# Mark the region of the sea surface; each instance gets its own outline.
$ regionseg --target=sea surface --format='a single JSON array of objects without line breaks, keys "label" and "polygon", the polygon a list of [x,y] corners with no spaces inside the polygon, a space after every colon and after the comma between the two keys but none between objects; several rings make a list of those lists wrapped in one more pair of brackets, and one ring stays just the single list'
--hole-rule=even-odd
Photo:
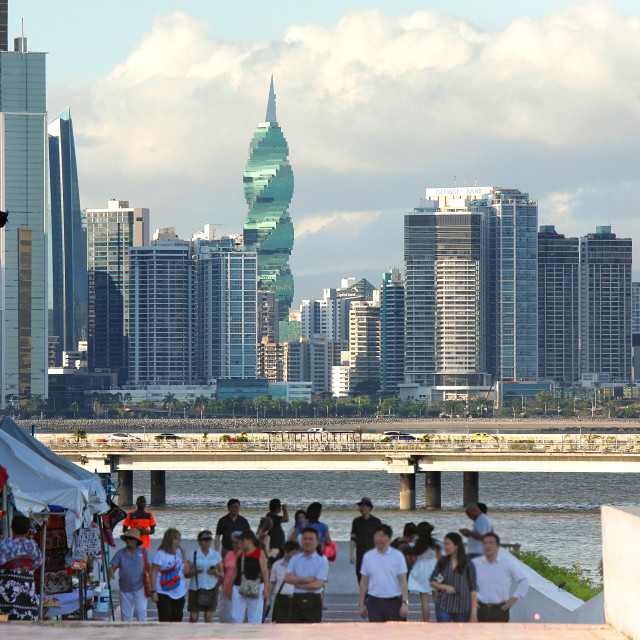
[{"label": "sea surface", "polygon": [[[324,505],[322,520],[328,524],[334,540],[349,540],[351,520],[359,514],[355,503],[363,496],[370,497],[375,505],[374,514],[393,528],[395,534],[400,535],[405,523],[427,520],[434,525],[436,538],[470,525],[462,507],[462,473],[442,473],[442,511],[427,511],[424,507],[424,487],[418,475],[416,486],[417,510],[412,512],[398,510],[400,477],[382,472],[274,472],[166,471],[167,506],[151,508],[158,523],[154,540],[158,543],[166,527],[177,527],[185,538],[195,538],[202,528],[215,529],[216,520],[226,513],[226,501],[232,497],[241,500],[241,512],[255,529],[260,517],[266,515],[270,498],[278,497],[288,505],[292,521],[295,510],[317,500]],[[524,549],[540,551],[555,563],[567,566],[579,564],[598,580],[598,568],[601,558],[601,504],[640,506],[640,474],[538,473],[480,473],[480,500],[487,504],[494,529],[505,542],[521,544]],[[149,472],[135,472],[134,477],[134,496],[145,495],[149,499]]]}]

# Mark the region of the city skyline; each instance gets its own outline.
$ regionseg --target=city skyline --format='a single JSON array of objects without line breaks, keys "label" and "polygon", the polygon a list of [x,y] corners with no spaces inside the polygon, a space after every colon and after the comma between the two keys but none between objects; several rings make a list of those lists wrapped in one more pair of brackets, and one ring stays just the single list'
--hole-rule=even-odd
[{"label": "city skyline", "polygon": [[[475,182],[522,187],[540,201],[540,224],[551,224],[568,236],[581,236],[596,225],[616,222],[637,238],[640,222],[627,204],[640,185],[633,169],[638,137],[638,100],[627,68],[640,58],[638,18],[624,15],[633,9],[627,2],[545,3],[527,18],[522,4],[483,17],[462,2],[450,8],[455,15],[430,10],[417,11],[416,3],[402,2],[395,12],[382,2],[378,10],[364,11],[354,2],[352,11],[340,13],[333,4],[313,23],[310,14],[297,12],[251,35],[230,27],[225,38],[209,22],[212,16],[197,3],[186,3],[183,12],[171,12],[171,2],[161,2],[152,21],[145,2],[135,20],[137,41],[99,58],[94,75],[70,65],[49,86],[48,113],[73,107],[82,207],[93,208],[113,196],[148,203],[154,228],[176,224],[182,237],[206,222],[222,224],[225,233],[239,232],[245,212],[239,175],[246,160],[246,132],[264,103],[264,86],[273,72],[278,88],[281,115],[296,168],[296,197],[291,211],[297,238],[290,265],[297,278],[294,308],[301,298],[317,298],[324,284],[349,274],[376,280],[387,265],[401,263],[402,241],[399,222],[425,187]],[[68,48],[52,36],[37,47],[55,52]],[[15,33],[16,15],[10,8],[10,37]],[[42,18],[29,17],[25,35],[33,24]],[[155,98],[159,91],[168,98],[160,104]]]}]

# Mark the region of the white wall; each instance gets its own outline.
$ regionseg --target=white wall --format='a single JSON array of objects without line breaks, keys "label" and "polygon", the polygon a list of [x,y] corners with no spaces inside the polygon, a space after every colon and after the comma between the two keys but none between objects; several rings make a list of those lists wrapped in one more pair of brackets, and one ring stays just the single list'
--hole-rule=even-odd
[{"label": "white wall", "polygon": [[640,640],[640,616],[638,609],[640,598],[640,547],[637,542],[640,538],[640,508],[602,506],[601,511],[604,579],[605,592],[604,603],[606,622],[634,640]]}]

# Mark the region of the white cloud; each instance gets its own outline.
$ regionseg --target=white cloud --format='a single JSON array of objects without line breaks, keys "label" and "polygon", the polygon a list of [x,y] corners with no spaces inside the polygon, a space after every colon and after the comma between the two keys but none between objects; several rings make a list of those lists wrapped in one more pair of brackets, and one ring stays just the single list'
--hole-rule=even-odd
[{"label": "white cloud", "polygon": [[[49,98],[72,106],[84,205],[95,206],[117,194],[151,205],[156,225],[174,223],[177,212],[185,234],[206,220],[223,222],[226,231],[238,231],[245,213],[240,179],[253,129],[264,115],[269,76],[275,74],[279,118],[290,144],[296,187],[291,210],[299,240],[330,228],[338,236],[359,224],[392,224],[388,217],[377,218],[376,211],[397,207],[400,212],[417,199],[425,186],[442,183],[455,173],[495,184],[510,182],[544,201],[550,224],[556,214],[584,221],[588,216],[567,209],[589,201],[580,190],[603,180],[610,190],[638,191],[637,150],[640,139],[640,18],[623,15],[604,0],[569,3],[537,21],[523,16],[501,31],[428,9],[396,19],[377,10],[348,12],[331,28],[308,23],[290,26],[282,39],[252,43],[217,40],[207,36],[208,23],[180,11],[157,17],[137,48],[107,76],[78,90],[57,86]],[[636,212],[624,210],[635,231]],[[337,241],[327,252],[345,250]]]}]

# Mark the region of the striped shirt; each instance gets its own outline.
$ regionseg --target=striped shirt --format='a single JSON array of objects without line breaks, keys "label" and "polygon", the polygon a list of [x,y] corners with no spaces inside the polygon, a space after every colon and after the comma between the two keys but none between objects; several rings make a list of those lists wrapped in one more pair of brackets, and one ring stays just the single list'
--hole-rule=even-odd
[{"label": "striped shirt", "polygon": [[438,563],[432,574],[431,579],[441,584],[446,584],[454,587],[456,590],[456,594],[449,594],[442,590],[438,590],[437,599],[437,605],[440,609],[449,613],[464,613],[471,610],[471,591],[477,591],[476,574],[475,568],[472,562],[467,558],[465,570],[462,574],[452,567],[451,561],[447,557],[445,567],[441,569],[442,563]]}]

